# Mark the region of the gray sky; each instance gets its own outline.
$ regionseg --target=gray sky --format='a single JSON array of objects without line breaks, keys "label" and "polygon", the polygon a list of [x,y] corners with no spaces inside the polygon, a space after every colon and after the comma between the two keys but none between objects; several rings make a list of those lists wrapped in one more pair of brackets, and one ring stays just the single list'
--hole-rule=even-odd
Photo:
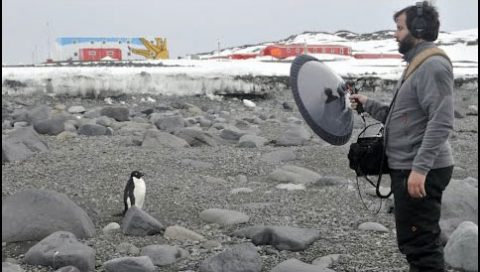
[{"label": "gray sky", "polygon": [[[395,28],[392,16],[394,12],[408,5],[414,5],[416,1],[406,0],[268,0],[129,0],[2,0],[2,64],[31,63],[34,58],[42,62],[47,58],[48,44],[52,46],[55,38],[63,36],[94,37],[128,37],[157,36],[167,38],[171,58],[188,54],[211,51],[217,49],[217,41],[220,40],[221,47],[225,47],[279,40],[304,31],[327,31],[348,30],[359,33],[363,33]],[[435,4],[439,9],[442,31],[451,31],[478,28],[478,0],[435,0]]]}]

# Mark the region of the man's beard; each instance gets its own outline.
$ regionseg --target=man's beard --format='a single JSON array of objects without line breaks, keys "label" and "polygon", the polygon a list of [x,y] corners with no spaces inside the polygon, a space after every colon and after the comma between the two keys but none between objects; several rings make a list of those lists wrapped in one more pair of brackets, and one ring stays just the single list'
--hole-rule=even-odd
[{"label": "man's beard", "polygon": [[402,54],[404,54],[411,50],[415,45],[415,39],[410,33],[401,41],[399,41],[399,52]]}]

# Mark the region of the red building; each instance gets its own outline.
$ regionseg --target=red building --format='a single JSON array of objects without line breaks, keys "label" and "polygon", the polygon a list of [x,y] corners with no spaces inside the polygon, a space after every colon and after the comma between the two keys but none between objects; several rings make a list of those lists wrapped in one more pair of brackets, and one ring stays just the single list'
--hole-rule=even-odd
[{"label": "red building", "polygon": [[283,59],[289,57],[300,55],[306,53],[305,51],[311,54],[332,54],[350,56],[352,51],[350,47],[346,46],[336,45],[314,45],[294,44],[289,45],[274,45],[268,46],[262,50],[260,55],[265,56],[272,56],[279,59]]},{"label": "red building", "polygon": [[354,53],[354,58],[359,59],[378,59],[387,58],[398,59],[402,58],[402,55],[398,54],[386,53],[388,54],[380,53],[356,53],[355,55]]},{"label": "red building", "polygon": [[99,61],[106,57],[110,57],[112,59],[117,60],[121,60],[122,58],[121,50],[118,48],[82,48],[80,49],[79,50],[79,60],[84,61]]},{"label": "red building", "polygon": [[259,55],[255,53],[234,53],[236,54],[231,54],[229,57],[230,59],[239,60],[254,58],[255,58]]}]

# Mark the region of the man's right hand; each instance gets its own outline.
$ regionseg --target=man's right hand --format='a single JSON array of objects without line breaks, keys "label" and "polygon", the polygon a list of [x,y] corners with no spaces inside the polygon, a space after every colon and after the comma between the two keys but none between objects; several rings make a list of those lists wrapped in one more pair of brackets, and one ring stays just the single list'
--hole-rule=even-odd
[{"label": "man's right hand", "polygon": [[359,103],[362,107],[367,102],[368,98],[367,96],[359,94],[351,94],[349,98],[351,103],[351,108],[356,111],[359,106]]}]

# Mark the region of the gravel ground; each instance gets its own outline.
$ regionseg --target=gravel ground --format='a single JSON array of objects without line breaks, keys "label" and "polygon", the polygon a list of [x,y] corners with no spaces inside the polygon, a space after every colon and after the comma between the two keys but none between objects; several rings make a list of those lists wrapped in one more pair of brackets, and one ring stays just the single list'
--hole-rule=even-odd
[{"label": "gravel ground", "polygon": [[[276,189],[276,184],[266,180],[268,174],[285,163],[272,163],[261,160],[261,155],[281,148],[270,145],[259,148],[239,148],[233,145],[226,145],[218,147],[197,147],[178,150],[166,149],[146,150],[131,144],[133,136],[114,135],[93,137],[79,136],[62,141],[52,136],[41,136],[50,147],[50,152],[37,154],[26,161],[2,165],[2,199],[26,188],[37,188],[53,190],[66,194],[76,203],[87,211],[96,226],[96,236],[84,242],[96,249],[97,271],[102,271],[101,264],[110,259],[123,256],[116,252],[115,247],[123,242],[128,242],[139,248],[147,245],[167,243],[179,245],[190,252],[190,256],[170,266],[158,268],[158,271],[198,271],[200,261],[220,252],[201,248],[198,243],[168,241],[161,236],[135,237],[120,234],[104,235],[101,230],[110,222],[120,222],[120,218],[112,215],[123,209],[122,196],[124,185],[131,171],[140,170],[146,174],[147,196],[144,209],[167,226],[180,225],[221,243],[223,247],[243,241],[228,235],[234,230],[248,225],[259,224],[285,225],[319,229],[322,237],[303,252],[279,251],[269,246],[259,247],[263,262],[263,271],[270,271],[272,267],[285,260],[293,257],[308,263],[319,257],[330,254],[349,254],[335,263],[332,269],[336,271],[406,271],[407,264],[396,245],[394,217],[384,209],[378,214],[374,211],[380,201],[365,194],[368,188],[363,181],[359,186],[370,211],[364,207],[357,193],[354,172],[348,168],[347,152],[349,144],[339,147],[328,145],[314,136],[310,142],[303,146],[283,148],[292,150],[298,158],[287,163],[307,168],[324,175],[340,177],[347,181],[342,185],[327,187],[313,186],[304,191],[288,191]],[[238,99],[227,98],[222,101],[214,101],[201,97],[153,97],[160,103],[186,102],[205,109],[230,111],[238,120],[245,116],[273,115],[280,123],[266,121],[259,125],[261,135],[272,140],[282,131],[282,124],[286,118],[293,116],[301,118],[297,110],[287,111],[281,107],[285,100],[294,106],[292,97],[286,90],[257,101],[256,109],[246,109]],[[467,116],[456,120],[455,133],[451,143],[454,150],[457,167],[454,173],[454,178],[478,177],[478,116]],[[6,118],[13,107],[20,105],[46,104],[53,106],[57,104],[72,105],[82,105],[87,108],[104,105],[103,100],[34,96],[30,97],[2,97],[2,120]],[[209,208],[220,208],[238,210],[246,213],[251,217],[249,223],[238,226],[225,227],[202,222],[198,213]],[[13,258],[21,264],[23,255],[33,243],[10,243],[2,246],[2,259]],[[470,104],[478,105],[477,91],[457,90],[457,109],[464,113]],[[390,232],[381,234],[359,231],[356,226],[369,220],[386,225]],[[210,163],[214,166],[203,169],[187,167],[180,163],[186,158]],[[140,97],[125,96],[126,105],[137,110],[148,105],[138,103]],[[229,190],[241,187],[250,187],[254,192],[232,195]],[[54,271],[44,267],[21,265],[27,271]],[[389,93],[371,94],[381,99],[388,99]],[[358,127],[354,132],[353,141],[359,132]],[[215,180],[206,177],[220,178]]]}]

